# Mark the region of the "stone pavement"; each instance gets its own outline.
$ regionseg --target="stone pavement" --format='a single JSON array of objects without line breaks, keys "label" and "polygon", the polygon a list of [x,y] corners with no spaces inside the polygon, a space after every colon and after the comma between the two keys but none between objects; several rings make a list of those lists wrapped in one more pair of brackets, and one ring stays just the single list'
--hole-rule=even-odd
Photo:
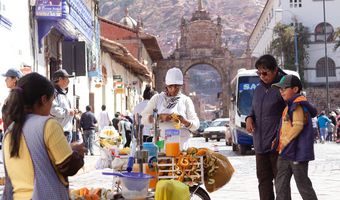
[{"label": "stone pavement", "polygon": [[[218,190],[210,194],[211,200],[258,200],[257,182],[255,166],[255,158],[253,155],[247,156],[241,156],[232,151],[231,148],[226,146],[224,141],[218,142],[211,142],[205,143],[203,138],[193,138],[191,141],[191,146],[214,148],[218,148],[219,152],[228,157],[236,171],[231,180],[228,184]],[[316,144],[315,147],[316,160],[309,163],[309,175],[311,179],[319,200],[340,200],[340,144],[330,143],[324,144]],[[108,189],[112,187],[113,178],[101,174],[102,170],[95,170],[95,164],[100,157],[99,149],[96,149],[96,156],[85,156],[85,166],[74,176],[70,178],[70,188],[90,187],[103,187]],[[302,199],[299,194],[293,178],[291,183],[292,191],[292,200],[300,200]],[[3,176],[3,167],[0,165],[0,176]]]}]

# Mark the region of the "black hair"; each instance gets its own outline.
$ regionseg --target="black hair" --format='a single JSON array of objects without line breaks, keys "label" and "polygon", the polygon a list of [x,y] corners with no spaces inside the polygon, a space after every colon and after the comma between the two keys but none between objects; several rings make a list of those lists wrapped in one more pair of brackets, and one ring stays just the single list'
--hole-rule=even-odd
[{"label": "black hair", "polygon": [[86,106],[86,111],[91,111],[92,109],[93,108],[89,105]]},{"label": "black hair", "polygon": [[270,70],[270,71],[274,71],[277,67],[278,69],[278,65],[275,58],[271,55],[270,54],[267,54],[263,55],[256,61],[255,66],[256,69],[260,68],[264,68]]},{"label": "black hair", "polygon": [[48,79],[41,75],[37,73],[33,72],[24,76],[18,80],[17,86],[13,89],[11,91],[8,98],[8,108],[5,113],[10,121],[15,123],[11,129],[10,157],[19,157],[20,140],[22,133],[22,129],[24,125],[26,119],[26,115],[30,113],[34,105],[42,105],[41,97],[46,95],[48,99],[52,98],[54,94],[54,88],[52,84]]},{"label": "black hair", "polygon": [[116,118],[120,116],[120,112],[116,112],[115,115]]},{"label": "black hair", "polygon": [[106,105],[102,105],[101,108],[103,111],[106,110]]},{"label": "black hair", "polygon": [[153,89],[152,89],[150,85],[146,85],[146,87],[143,93],[143,99],[146,100],[150,100],[151,98],[155,93]]}]

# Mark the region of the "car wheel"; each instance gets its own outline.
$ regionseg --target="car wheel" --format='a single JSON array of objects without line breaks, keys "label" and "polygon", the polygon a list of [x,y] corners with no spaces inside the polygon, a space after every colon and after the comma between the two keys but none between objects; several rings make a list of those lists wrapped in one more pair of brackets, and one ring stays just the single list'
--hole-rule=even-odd
[{"label": "car wheel", "polygon": [[218,142],[221,140],[218,138],[217,141]]},{"label": "car wheel", "polygon": [[210,140],[207,138],[205,138],[205,142],[208,142]]},{"label": "car wheel", "polygon": [[247,151],[250,150],[249,146],[245,145],[239,145],[239,151],[241,155],[246,155]]}]

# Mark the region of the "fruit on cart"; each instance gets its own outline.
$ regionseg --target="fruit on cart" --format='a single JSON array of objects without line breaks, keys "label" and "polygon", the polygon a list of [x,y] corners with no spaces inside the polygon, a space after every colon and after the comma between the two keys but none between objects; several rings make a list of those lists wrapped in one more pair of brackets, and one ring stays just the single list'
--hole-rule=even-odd
[{"label": "fruit on cart", "polygon": [[101,147],[104,147],[109,148],[113,146],[117,146],[121,143],[121,139],[122,140],[120,136],[116,138],[100,138],[99,143]]},{"label": "fruit on cart", "polygon": [[187,150],[187,154],[190,155],[196,155],[198,151],[198,149],[194,147],[189,147]]},{"label": "fruit on cart", "polygon": [[198,156],[205,156],[208,149],[206,148],[199,148],[196,154]]},{"label": "fruit on cart", "polygon": [[126,155],[130,154],[130,148],[129,147],[125,147],[125,148],[119,150],[119,154],[122,155]]},{"label": "fruit on cart", "polygon": [[102,196],[102,192],[106,191],[105,189],[101,188],[87,189],[89,188],[84,187],[83,188],[72,190],[70,192],[70,199],[73,200],[100,200]]},{"label": "fruit on cart", "polygon": [[0,185],[5,185],[5,177],[0,177]]},{"label": "fruit on cart", "polygon": [[178,115],[174,113],[170,115],[172,116],[171,117],[174,122],[174,124],[173,124],[175,128],[176,129],[180,129],[181,127],[181,123],[179,115]]}]

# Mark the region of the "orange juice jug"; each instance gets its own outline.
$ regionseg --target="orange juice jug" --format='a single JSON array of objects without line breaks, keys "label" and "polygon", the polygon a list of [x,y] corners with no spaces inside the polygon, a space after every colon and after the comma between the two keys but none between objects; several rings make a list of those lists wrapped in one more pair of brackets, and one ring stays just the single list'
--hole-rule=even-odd
[{"label": "orange juice jug", "polygon": [[172,142],[170,143],[166,143],[166,156],[173,156],[175,157],[179,155],[180,153],[180,146],[178,142]]}]

